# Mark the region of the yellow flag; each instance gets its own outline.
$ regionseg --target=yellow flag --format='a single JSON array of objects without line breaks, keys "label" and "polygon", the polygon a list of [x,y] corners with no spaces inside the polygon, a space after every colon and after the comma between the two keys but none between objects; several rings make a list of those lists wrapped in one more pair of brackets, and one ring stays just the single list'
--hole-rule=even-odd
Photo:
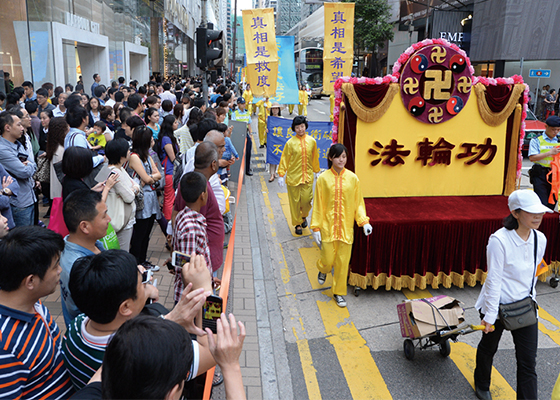
[{"label": "yellow flag", "polygon": [[334,83],[339,77],[351,75],[353,63],[354,10],[354,3],[324,3],[324,27],[323,74],[323,92],[330,94],[334,94]]},{"label": "yellow flag", "polygon": [[247,62],[247,80],[250,85],[254,96],[259,97],[274,97],[276,92],[278,69],[278,59],[275,30],[274,11],[273,7],[263,9],[255,9],[243,10],[243,23]]}]

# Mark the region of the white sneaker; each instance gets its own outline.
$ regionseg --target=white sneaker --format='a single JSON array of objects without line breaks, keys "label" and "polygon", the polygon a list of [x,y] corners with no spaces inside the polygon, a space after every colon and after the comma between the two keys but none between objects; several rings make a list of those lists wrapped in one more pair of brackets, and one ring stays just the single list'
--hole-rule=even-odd
[{"label": "white sneaker", "polygon": [[326,279],[326,274],[321,272],[319,272],[318,275],[318,282],[321,286],[322,285],[325,283]]},{"label": "white sneaker", "polygon": [[347,306],[346,300],[345,300],[343,296],[339,295],[333,295],[334,299],[339,307],[343,308]]}]

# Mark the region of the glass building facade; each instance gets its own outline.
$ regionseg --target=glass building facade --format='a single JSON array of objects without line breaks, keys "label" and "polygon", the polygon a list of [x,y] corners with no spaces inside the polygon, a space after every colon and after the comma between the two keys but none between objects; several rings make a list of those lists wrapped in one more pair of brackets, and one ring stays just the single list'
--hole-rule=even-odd
[{"label": "glass building facade", "polygon": [[[88,94],[95,72],[101,75],[101,83],[106,85],[122,76],[126,81],[137,80],[142,83],[147,82],[150,75],[185,75],[194,73],[193,36],[197,10],[186,9],[187,1],[183,0],[11,0],[2,3],[0,10],[0,69],[7,73],[16,87],[26,80],[32,81],[36,89],[47,81],[61,87],[68,83],[75,85],[82,75],[85,89]],[[182,16],[178,25],[174,24],[178,14]],[[0,89],[4,88],[3,81]]]}]

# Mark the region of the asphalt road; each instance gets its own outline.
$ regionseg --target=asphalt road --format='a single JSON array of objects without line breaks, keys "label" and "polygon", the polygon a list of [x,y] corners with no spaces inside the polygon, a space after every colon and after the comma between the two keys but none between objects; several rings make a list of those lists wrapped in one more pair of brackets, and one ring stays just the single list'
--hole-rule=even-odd
[{"label": "asphalt road", "polygon": [[[476,347],[482,334],[478,332],[459,337],[458,343],[451,343],[451,356],[443,358],[436,347],[422,351],[417,350],[413,362],[405,359],[396,306],[407,298],[430,297],[444,294],[459,299],[465,311],[466,322],[476,324],[481,320],[473,307],[482,286],[460,288],[456,287],[410,291],[401,291],[369,288],[356,297],[352,293],[352,287],[348,287],[347,308],[339,309],[331,299],[331,278],[322,286],[318,285],[316,263],[320,252],[310,236],[309,229],[304,229],[304,236],[295,236],[286,218],[288,214],[286,190],[279,188],[276,182],[268,183],[268,174],[262,170],[246,183],[251,208],[250,217],[256,229],[250,235],[259,244],[263,273],[273,278],[274,285],[267,286],[262,294],[267,300],[267,312],[273,328],[273,349],[270,361],[275,369],[280,399],[476,399],[472,386]],[[539,347],[537,365],[540,398],[549,399],[560,370],[560,309],[558,305],[558,289],[552,289],[547,283],[539,282],[537,286],[537,297],[541,310],[539,328]],[[494,399],[515,399],[516,380],[515,357],[511,335],[505,332],[495,359],[491,391]],[[310,120],[329,121],[329,98],[309,101],[308,114]],[[286,109],[282,116],[292,118],[289,114]],[[529,185],[525,176],[522,185]],[[527,160],[523,166],[531,167]]]}]

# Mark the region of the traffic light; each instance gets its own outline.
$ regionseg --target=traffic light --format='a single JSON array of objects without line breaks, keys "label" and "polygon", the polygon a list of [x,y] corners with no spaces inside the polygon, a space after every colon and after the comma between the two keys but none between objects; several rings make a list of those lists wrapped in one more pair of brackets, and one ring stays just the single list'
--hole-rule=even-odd
[{"label": "traffic light", "polygon": [[218,45],[223,36],[223,31],[217,31],[212,29],[213,27],[210,23],[208,28],[202,27],[197,28],[196,33],[197,59],[196,65],[203,70],[210,66],[213,66],[212,62],[221,58],[222,56],[222,51]]}]

